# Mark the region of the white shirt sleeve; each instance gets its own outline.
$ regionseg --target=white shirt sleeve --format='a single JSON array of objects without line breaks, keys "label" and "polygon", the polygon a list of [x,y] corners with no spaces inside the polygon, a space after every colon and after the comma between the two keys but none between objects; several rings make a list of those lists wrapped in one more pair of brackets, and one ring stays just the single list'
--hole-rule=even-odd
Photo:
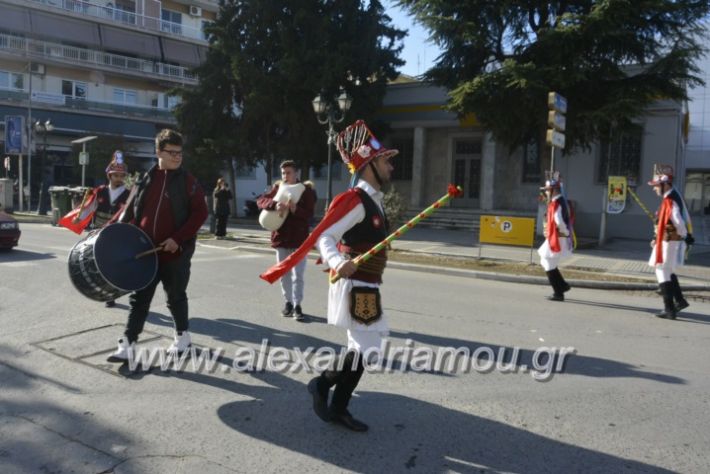
[{"label": "white shirt sleeve", "polygon": [[564,221],[562,213],[562,204],[558,205],[558,206],[554,216],[554,220],[557,226],[560,233],[564,234],[569,235],[569,232],[567,226]]},{"label": "white shirt sleeve", "polygon": [[681,215],[680,209],[677,203],[673,202],[671,214],[670,219],[677,231],[680,237],[685,238],[687,234],[687,229]]},{"label": "white shirt sleeve", "polygon": [[365,211],[364,206],[360,203],[337,222],[332,225],[323,232],[318,239],[317,246],[323,260],[328,264],[329,268],[336,270],[348,259],[342,256],[337,248],[337,244],[345,233],[358,223],[362,222],[365,217]]}]

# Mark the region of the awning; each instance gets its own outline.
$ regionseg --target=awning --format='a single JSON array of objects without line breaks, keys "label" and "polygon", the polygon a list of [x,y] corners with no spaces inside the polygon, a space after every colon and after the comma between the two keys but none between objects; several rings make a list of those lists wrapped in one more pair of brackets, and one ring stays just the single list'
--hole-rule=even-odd
[{"label": "awning", "polygon": [[138,56],[157,59],[161,58],[159,41],[157,37],[117,28],[104,25],[100,25],[102,44],[103,48],[110,51],[114,51],[123,52]]},{"label": "awning", "polygon": [[23,9],[7,5],[3,5],[2,12],[0,15],[0,28],[5,32],[20,33],[27,33],[31,31],[30,26],[30,21],[29,10],[26,8]]},{"label": "awning", "polygon": [[100,46],[100,41],[99,32],[96,24],[94,24],[65,16],[59,16],[44,12],[36,11],[30,11],[31,18],[32,32],[39,37],[56,39],[86,46],[92,46],[96,47]]},{"label": "awning", "polygon": [[201,62],[198,50],[196,45],[184,42],[177,41],[165,38],[161,38],[163,46],[163,50],[165,61],[171,63],[175,63],[186,66],[198,66]]}]

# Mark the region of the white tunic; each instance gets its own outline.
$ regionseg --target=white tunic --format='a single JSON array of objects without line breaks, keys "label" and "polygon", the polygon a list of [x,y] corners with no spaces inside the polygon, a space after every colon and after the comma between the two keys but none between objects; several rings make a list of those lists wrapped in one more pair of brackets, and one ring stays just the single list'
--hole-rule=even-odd
[{"label": "white tunic", "polygon": [[[656,245],[654,244],[648,263],[651,267],[671,273],[673,273],[677,267],[683,264],[686,245],[684,240],[676,241],[664,241],[662,243],[662,249],[663,263],[656,264]],[[679,236],[684,239],[687,235],[687,229],[681,214],[681,209],[675,201],[672,201],[672,208],[670,218],[671,223],[674,225]],[[663,194],[665,199],[674,190],[672,189]]]},{"label": "white tunic", "polygon": [[[328,323],[336,326],[345,328],[349,330],[349,336],[353,331],[360,332],[377,332],[384,336],[388,331],[387,318],[383,311],[382,317],[375,323],[367,325],[355,321],[350,314],[350,291],[353,286],[360,287],[380,287],[376,284],[352,279],[341,278],[335,283],[329,285],[328,306]],[[317,246],[325,263],[332,269],[336,270],[347,261],[348,257],[341,254],[336,246],[346,232],[365,219],[365,208],[361,202],[341,219],[325,230],[318,239]],[[356,185],[365,191],[382,210],[382,203],[383,193],[376,190],[364,180],[360,180]]]}]

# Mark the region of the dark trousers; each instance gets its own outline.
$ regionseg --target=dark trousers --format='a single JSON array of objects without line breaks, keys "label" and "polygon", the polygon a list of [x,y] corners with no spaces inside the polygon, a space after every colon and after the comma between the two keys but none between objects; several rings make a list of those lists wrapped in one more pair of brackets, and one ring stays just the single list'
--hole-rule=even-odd
[{"label": "dark trousers", "polygon": [[353,351],[348,351],[343,361],[342,370],[327,370],[322,373],[318,382],[318,388],[323,394],[327,394],[329,389],[335,385],[335,388],[330,407],[331,411],[338,414],[343,414],[347,411],[347,407],[353,393],[359,382],[364,370],[363,360],[361,354]]},{"label": "dark trousers", "polygon": [[130,308],[126,328],[124,333],[129,342],[135,342],[142,331],[149,312],[151,302],[158,284],[162,282],[163,288],[167,297],[167,305],[174,321],[176,331],[180,332],[188,330],[188,301],[186,291],[190,276],[191,257],[194,252],[194,247],[184,249],[183,254],[178,258],[172,261],[159,263],[156,278],[145,288],[131,294],[129,298]]},{"label": "dark trousers", "polygon": [[228,218],[228,214],[223,215],[216,215],[216,230],[215,235],[217,236],[224,237],[226,234],[226,229]]}]

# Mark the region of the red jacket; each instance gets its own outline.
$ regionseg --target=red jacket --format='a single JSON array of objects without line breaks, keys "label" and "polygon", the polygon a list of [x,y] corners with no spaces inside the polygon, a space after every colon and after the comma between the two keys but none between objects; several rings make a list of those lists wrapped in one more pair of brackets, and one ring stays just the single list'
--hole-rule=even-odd
[{"label": "red jacket", "polygon": [[[294,212],[289,212],[282,226],[271,234],[271,243],[273,248],[285,248],[294,249],[299,247],[307,237],[309,233],[310,223],[314,215],[314,211],[316,200],[316,193],[310,183],[305,183],[305,189],[300,199],[297,204]],[[275,185],[272,190],[258,199],[257,203],[260,210],[276,210],[276,203],[273,199],[277,192],[279,186]]]}]

